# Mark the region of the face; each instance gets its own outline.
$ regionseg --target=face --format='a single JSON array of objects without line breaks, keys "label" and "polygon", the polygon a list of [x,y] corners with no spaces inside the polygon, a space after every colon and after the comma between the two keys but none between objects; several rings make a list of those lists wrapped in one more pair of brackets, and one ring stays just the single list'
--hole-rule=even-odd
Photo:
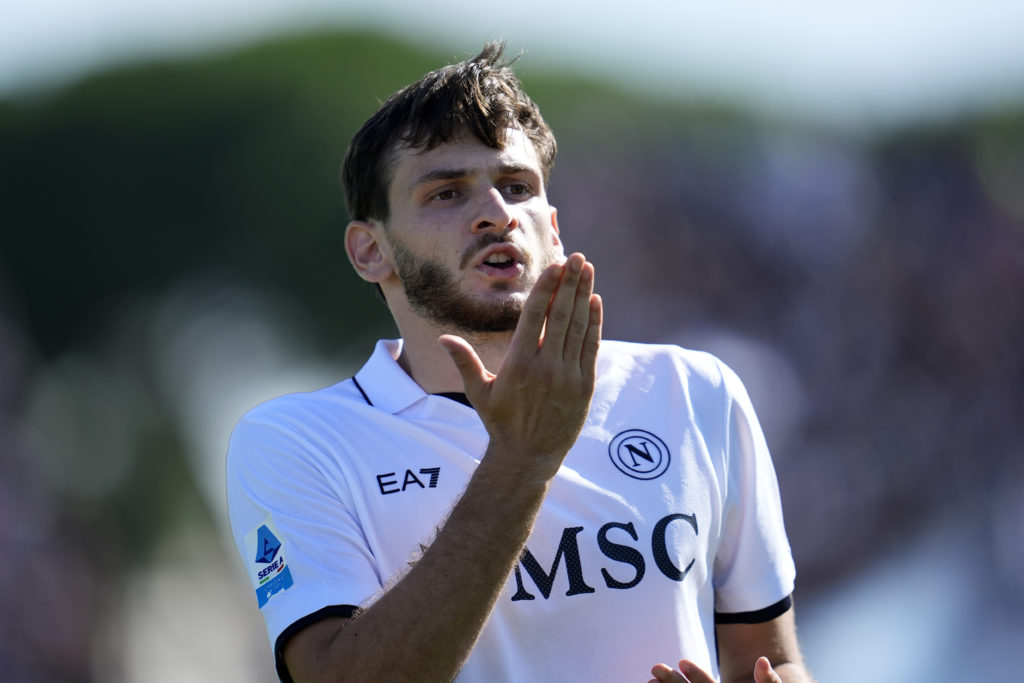
[{"label": "face", "polygon": [[391,216],[383,231],[404,296],[413,312],[437,325],[467,333],[512,331],[516,326],[524,301],[544,268],[564,258],[553,207],[547,203],[542,174],[534,147],[519,130],[511,131],[505,149],[495,150],[466,135],[429,151],[399,150],[389,191]]}]

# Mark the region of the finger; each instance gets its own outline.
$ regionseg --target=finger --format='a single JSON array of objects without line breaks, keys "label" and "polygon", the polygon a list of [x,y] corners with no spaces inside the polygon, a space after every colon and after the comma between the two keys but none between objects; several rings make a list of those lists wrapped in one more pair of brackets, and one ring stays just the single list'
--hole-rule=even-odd
[{"label": "finger", "polygon": [[647,683],[687,683],[685,679],[679,672],[675,671],[665,664],[657,664],[652,668],[651,672],[655,679]]},{"label": "finger", "polygon": [[603,302],[600,295],[592,294],[589,301],[589,319],[587,332],[583,344],[580,361],[580,365],[583,376],[589,380],[596,378],[596,366],[603,324]]},{"label": "finger", "polygon": [[681,660],[679,663],[679,670],[686,678],[691,683],[716,683],[715,679],[693,662],[688,660]]},{"label": "finger", "polygon": [[781,683],[781,679],[775,671],[767,657],[760,657],[755,664],[754,675],[755,683]]},{"label": "finger", "polygon": [[441,345],[449,354],[462,378],[465,391],[471,402],[477,397],[482,389],[492,378],[472,346],[464,339],[455,335],[442,335],[438,340]]},{"label": "finger", "polygon": [[543,349],[547,354],[561,358],[563,354],[568,327],[571,320],[576,293],[585,260],[581,254],[574,253],[566,261],[561,280],[555,293],[548,311],[544,335]]},{"label": "finger", "polygon": [[593,293],[594,283],[594,266],[588,262],[583,264],[578,283],[576,287],[573,308],[567,331],[563,352],[563,356],[568,362],[576,361],[580,358],[590,323],[590,300]]},{"label": "finger", "polygon": [[533,358],[538,348],[553,294],[558,287],[564,268],[562,264],[552,264],[541,275],[526,300],[510,346],[509,356],[523,355],[528,360]]}]

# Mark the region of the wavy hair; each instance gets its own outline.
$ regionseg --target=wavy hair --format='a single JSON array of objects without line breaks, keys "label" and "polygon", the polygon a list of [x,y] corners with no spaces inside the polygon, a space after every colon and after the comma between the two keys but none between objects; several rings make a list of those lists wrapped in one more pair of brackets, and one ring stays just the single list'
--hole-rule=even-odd
[{"label": "wavy hair", "polygon": [[340,177],[350,218],[354,220],[389,220],[388,194],[395,152],[403,147],[428,151],[468,131],[484,144],[497,149],[504,148],[508,130],[520,128],[536,148],[546,187],[557,150],[555,138],[536,106],[523,90],[511,67],[513,60],[503,61],[504,42],[488,42],[477,57],[429,72],[419,80],[392,94],[363,125],[351,140],[343,162]]}]

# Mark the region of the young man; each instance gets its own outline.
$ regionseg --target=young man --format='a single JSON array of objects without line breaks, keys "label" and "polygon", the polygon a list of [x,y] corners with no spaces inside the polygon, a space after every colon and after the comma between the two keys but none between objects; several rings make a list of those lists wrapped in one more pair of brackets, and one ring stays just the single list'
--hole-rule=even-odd
[{"label": "young man", "polygon": [[[433,72],[389,98],[354,137],[342,168],[350,215],[345,248],[360,277],[379,286],[402,337],[381,343],[356,376],[318,392],[281,397],[252,410],[236,427],[228,453],[229,509],[239,552],[249,569],[283,680],[639,681],[653,673],[657,681],[809,681],[798,650],[790,599],[795,573],[785,534],[774,470],[750,403],[737,377],[713,357],[677,348],[601,341],[602,302],[594,292],[594,266],[578,253],[565,257],[554,210],[545,193],[555,153],[555,138],[501,56],[503,46],[490,44],[474,59]],[[658,661],[680,661],[676,671]]]}]

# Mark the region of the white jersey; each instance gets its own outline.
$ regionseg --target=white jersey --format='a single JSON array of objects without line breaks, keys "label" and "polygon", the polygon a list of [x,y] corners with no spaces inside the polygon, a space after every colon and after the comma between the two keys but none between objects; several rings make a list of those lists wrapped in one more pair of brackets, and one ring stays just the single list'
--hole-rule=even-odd
[{"label": "white jersey", "polygon": [[[795,570],[784,528],[776,478],[760,427],[740,380],[714,356],[673,347],[602,341],[598,361],[598,378],[588,420],[550,488],[524,552],[457,681],[645,681],[653,664],[688,658],[717,675],[714,630],[716,615],[757,612],[781,603],[793,590]],[[316,392],[283,396],[256,407],[241,420],[232,436],[227,460],[229,514],[239,552],[250,574],[275,652],[297,626],[335,610],[367,605],[430,539],[466,485],[486,449],[488,436],[476,412],[456,400],[426,394],[397,364],[401,340],[381,342],[357,376]]]}]

